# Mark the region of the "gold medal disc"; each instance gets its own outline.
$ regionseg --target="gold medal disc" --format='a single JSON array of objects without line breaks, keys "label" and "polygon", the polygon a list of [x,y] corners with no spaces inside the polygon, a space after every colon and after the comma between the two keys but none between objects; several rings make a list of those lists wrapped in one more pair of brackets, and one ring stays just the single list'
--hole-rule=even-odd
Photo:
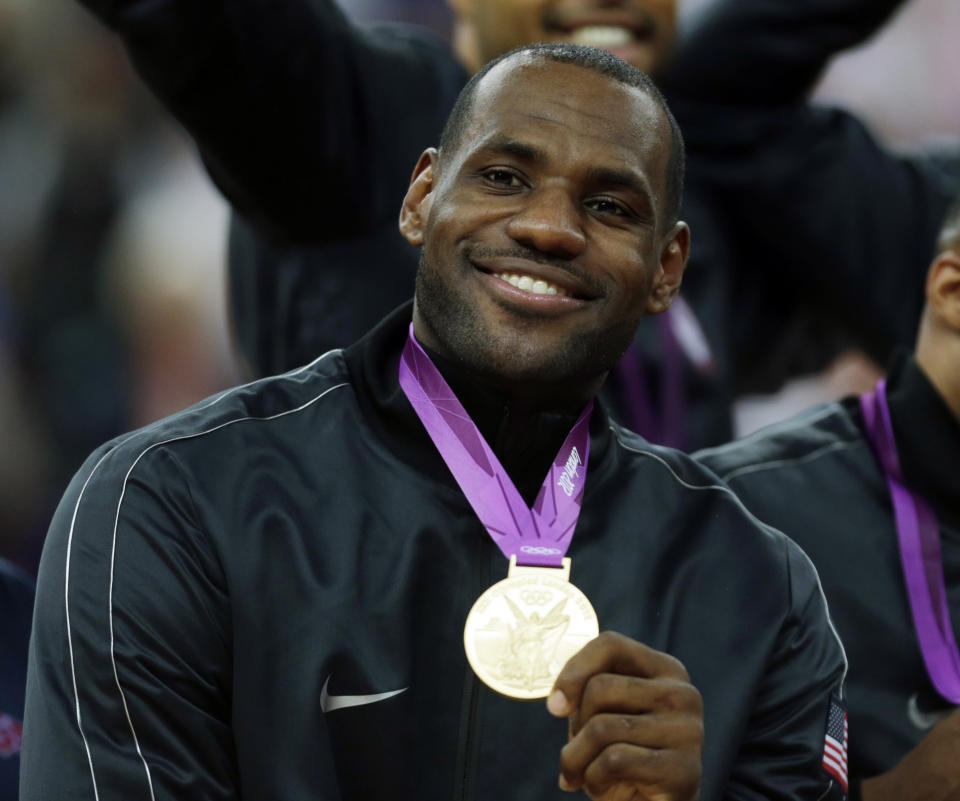
[{"label": "gold medal disc", "polygon": [[547,697],[560,671],[568,659],[599,634],[598,618],[588,598],[569,581],[570,559],[564,557],[562,568],[517,566],[515,556],[511,556],[508,577],[489,588],[477,599],[467,617],[464,629],[464,644],[467,658],[476,675],[490,688],[506,696],[517,699],[541,699]]}]

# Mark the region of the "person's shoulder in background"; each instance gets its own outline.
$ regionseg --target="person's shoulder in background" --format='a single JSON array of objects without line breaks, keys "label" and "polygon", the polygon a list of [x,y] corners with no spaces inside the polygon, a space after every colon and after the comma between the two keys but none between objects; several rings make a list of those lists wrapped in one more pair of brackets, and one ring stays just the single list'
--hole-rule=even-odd
[{"label": "person's shoulder in background", "polygon": [[724,481],[732,485],[739,484],[738,479],[749,474],[786,469],[806,464],[828,454],[858,446],[864,442],[862,431],[854,418],[846,400],[820,404],[782,422],[767,426],[747,436],[720,446],[699,450],[692,455],[694,459],[712,470]]}]

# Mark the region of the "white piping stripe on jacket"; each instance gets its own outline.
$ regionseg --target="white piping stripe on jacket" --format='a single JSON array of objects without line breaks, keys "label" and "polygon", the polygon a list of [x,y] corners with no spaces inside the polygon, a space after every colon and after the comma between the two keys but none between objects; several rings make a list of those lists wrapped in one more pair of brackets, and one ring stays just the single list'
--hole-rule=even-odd
[{"label": "white piping stripe on jacket", "polygon": [[791,458],[779,459],[745,465],[720,476],[723,481],[728,482],[735,478],[757,472],[761,472],[791,465],[803,464],[814,461],[823,456],[836,451],[844,450],[865,445],[863,441],[849,441],[845,440],[828,444],[806,454]]},{"label": "white piping stripe on jacket", "polygon": [[[138,455],[125,476],[114,525],[111,553],[108,612],[110,631],[110,654],[114,676],[138,755],[143,763],[149,789],[151,801],[156,801],[149,766],[143,756],[122,688],[118,677],[114,652],[113,603],[114,560],[119,513],[130,472],[144,454],[157,446],[210,433],[233,423],[245,420],[271,420],[303,410],[332,391],[350,385],[342,383],[328,388],[316,397],[296,408],[264,418],[244,417],[224,422],[206,431],[183,435],[151,444]],[[71,555],[76,518],[87,486],[94,475],[106,458],[135,436],[142,434],[141,430],[132,434],[99,459],[92,469],[81,489],[74,508],[67,540],[65,574],[65,616],[71,674],[75,701],[77,725],[85,748],[90,769],[95,801],[100,800],[90,748],[82,724],[70,619],[69,596]],[[262,379],[224,391],[196,410],[207,409],[241,389],[267,381],[277,381],[297,375],[309,369],[331,354],[339,353],[338,348],[325,353],[303,367],[281,375]]]},{"label": "white piping stripe on jacket", "polygon": [[731,448],[757,439],[788,432],[797,429],[806,427],[836,412],[840,405],[838,401],[832,401],[820,406],[816,406],[796,416],[783,421],[765,426],[747,435],[720,445],[700,449],[691,455],[696,460],[705,455],[710,455],[723,452]]}]

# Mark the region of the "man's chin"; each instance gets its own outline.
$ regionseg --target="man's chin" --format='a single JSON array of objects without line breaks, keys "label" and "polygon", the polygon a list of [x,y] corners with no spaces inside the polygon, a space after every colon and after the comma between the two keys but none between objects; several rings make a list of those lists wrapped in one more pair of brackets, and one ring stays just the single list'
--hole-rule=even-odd
[{"label": "man's chin", "polygon": [[505,385],[573,385],[590,383],[606,371],[605,358],[593,347],[582,347],[578,340],[542,343],[519,337],[498,338],[490,337],[483,348],[479,349],[470,361],[472,369],[489,380]]}]

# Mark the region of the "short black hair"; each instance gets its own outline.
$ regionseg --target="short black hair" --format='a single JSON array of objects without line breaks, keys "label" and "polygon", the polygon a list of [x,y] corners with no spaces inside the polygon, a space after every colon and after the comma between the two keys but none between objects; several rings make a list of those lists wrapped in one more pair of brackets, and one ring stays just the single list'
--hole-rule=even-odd
[{"label": "short black hair", "polygon": [[960,196],[958,196],[946,214],[940,232],[938,239],[938,250],[942,251],[950,249],[960,249]]},{"label": "short black hair", "polygon": [[591,47],[562,43],[537,43],[523,46],[506,53],[489,62],[473,76],[460,93],[443,129],[440,141],[440,153],[454,153],[459,146],[468,123],[478,83],[502,61],[521,54],[528,54],[533,57],[577,66],[594,71],[624,84],[641,90],[654,100],[669,122],[671,139],[666,181],[665,214],[668,227],[678,222],[682,199],[685,168],[685,147],[680,129],[662,94],[647,74],[609,52]]}]

